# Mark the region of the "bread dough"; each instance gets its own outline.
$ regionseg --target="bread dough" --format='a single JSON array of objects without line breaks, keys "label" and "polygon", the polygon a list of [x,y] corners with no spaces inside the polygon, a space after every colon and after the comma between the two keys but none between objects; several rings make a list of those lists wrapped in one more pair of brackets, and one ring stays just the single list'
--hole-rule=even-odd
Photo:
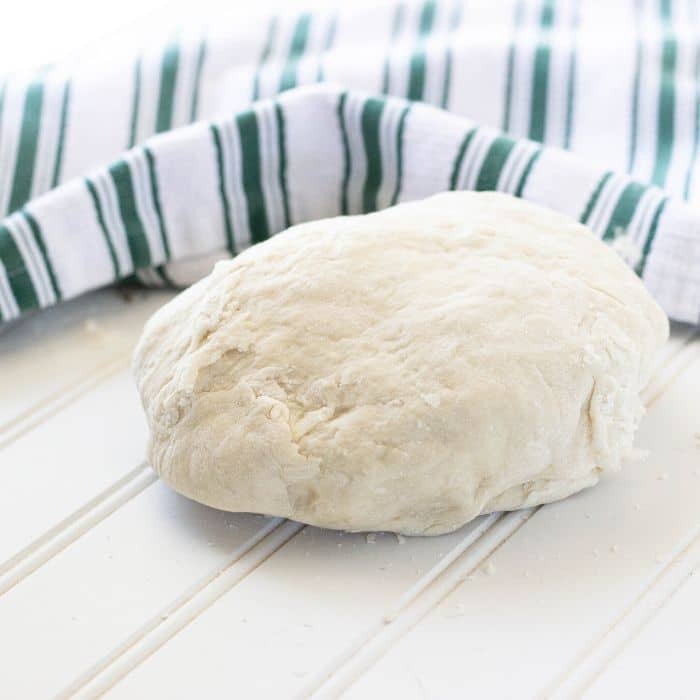
[{"label": "bread dough", "polygon": [[225,510],[269,513],[320,526],[352,530],[382,530],[410,534],[438,534],[454,530],[481,513],[551,502],[596,483],[602,471],[617,470],[629,452],[643,408],[638,394],[647,381],[653,356],[668,337],[668,320],[632,271],[585,227],[560,214],[500,193],[446,193],[369,215],[329,219],[298,225],[216,266],[212,274],[165,305],[148,322],[135,354],[135,374],[152,435],[149,452],[152,466],[175,490],[203,503]]}]

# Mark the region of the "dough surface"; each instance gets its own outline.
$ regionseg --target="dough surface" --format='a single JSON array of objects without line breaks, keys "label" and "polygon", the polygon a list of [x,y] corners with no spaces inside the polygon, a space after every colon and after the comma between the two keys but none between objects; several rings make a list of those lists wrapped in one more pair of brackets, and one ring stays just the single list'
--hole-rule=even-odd
[{"label": "dough surface", "polygon": [[298,225],[216,266],[213,273],[175,298],[148,321],[134,357],[135,375],[151,431],[150,463],[166,482],[184,495],[217,508],[282,516],[319,526],[351,530],[381,530],[412,534],[438,534],[452,531],[482,513],[535,505],[560,499],[597,482],[601,471],[616,470],[629,453],[643,408],[638,395],[648,379],[651,361],[668,336],[668,320],[633,272],[586,228],[565,216],[501,193],[453,192],[365,216],[343,217]]}]

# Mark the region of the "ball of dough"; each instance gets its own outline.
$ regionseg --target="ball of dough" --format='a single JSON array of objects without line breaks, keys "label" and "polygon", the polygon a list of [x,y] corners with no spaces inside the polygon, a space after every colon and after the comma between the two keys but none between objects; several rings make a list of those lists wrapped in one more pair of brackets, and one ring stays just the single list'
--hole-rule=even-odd
[{"label": "ball of dough", "polygon": [[164,306],[148,322],[135,354],[135,374],[152,435],[149,452],[152,466],[177,492],[223,510],[268,513],[330,528],[433,534],[451,532],[479,514],[550,502],[597,483],[601,471],[616,470],[630,450],[643,408],[638,394],[648,379],[652,358],[668,336],[668,321],[635,274],[585,227],[562,215],[501,193],[446,193],[365,216],[341,217],[298,225],[216,266],[213,273]]}]

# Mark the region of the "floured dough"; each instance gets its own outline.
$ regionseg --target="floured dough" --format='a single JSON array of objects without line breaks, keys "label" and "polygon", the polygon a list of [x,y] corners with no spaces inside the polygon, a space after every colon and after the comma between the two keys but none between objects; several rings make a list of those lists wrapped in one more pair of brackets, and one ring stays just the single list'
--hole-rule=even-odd
[{"label": "floured dough", "polygon": [[648,379],[652,357],[669,335],[667,319],[632,271],[584,226],[543,208],[499,193],[447,193],[371,215],[330,219],[296,226],[216,267],[211,275],[172,300],[149,320],[135,355],[135,374],[152,433],[150,457],[154,469],[177,491],[216,508],[273,514],[331,528],[435,534],[450,532],[481,513],[550,502],[597,483],[601,471],[618,469],[622,458],[629,454],[642,409],[638,393]]}]

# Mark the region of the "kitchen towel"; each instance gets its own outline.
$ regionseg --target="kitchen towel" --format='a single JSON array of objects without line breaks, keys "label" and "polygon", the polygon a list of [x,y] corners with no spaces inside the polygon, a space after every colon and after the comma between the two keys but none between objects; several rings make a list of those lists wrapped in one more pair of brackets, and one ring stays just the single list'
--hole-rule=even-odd
[{"label": "kitchen towel", "polygon": [[11,75],[3,84],[0,101],[0,310],[3,322],[137,273],[146,283],[185,286],[207,272],[216,259],[227,257],[295,223],[326,216],[363,213],[447,189],[501,190],[550,207],[583,221],[619,251],[672,318],[696,324],[700,317],[700,178],[696,165],[700,127],[700,14],[694,0],[424,0],[397,3],[339,4],[262,19],[230,14],[213,19],[206,28],[190,23],[165,38],[155,32],[136,50],[108,50],[44,69],[36,76]]}]

